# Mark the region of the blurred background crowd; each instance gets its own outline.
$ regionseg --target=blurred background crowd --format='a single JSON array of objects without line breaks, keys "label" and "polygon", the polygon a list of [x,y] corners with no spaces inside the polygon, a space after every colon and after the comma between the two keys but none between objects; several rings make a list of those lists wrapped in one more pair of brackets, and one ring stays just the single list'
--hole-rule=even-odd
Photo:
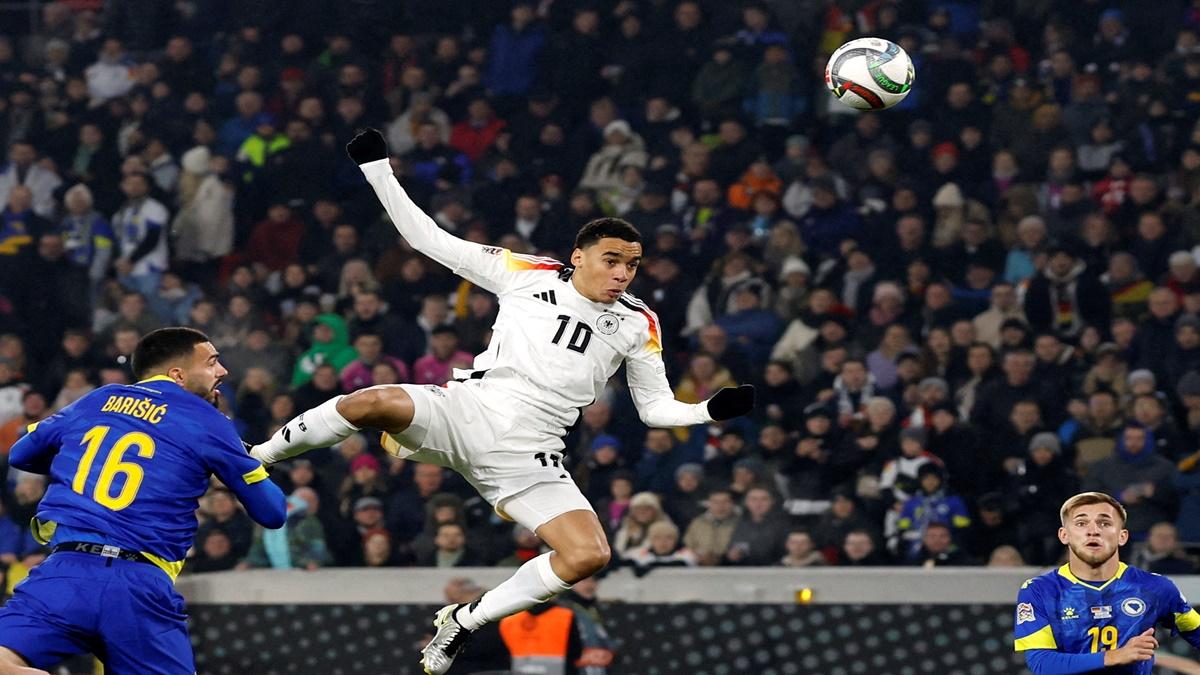
[{"label": "blurred background crowd", "polygon": [[[619,377],[566,437],[570,469],[611,534],[615,563],[645,573],[662,565],[1048,565],[1058,560],[1058,505],[1080,488],[1111,492],[1129,508],[1133,564],[1175,574],[1195,571],[1185,545],[1200,539],[1200,140],[1200,2],[875,0],[460,0],[286,0],[62,0],[0,16],[0,143],[7,154],[0,189],[0,459],[27,426],[106,383],[129,381],[128,357],[141,334],[164,325],[191,325],[211,335],[229,369],[221,403],[249,442],[260,442],[290,417],[337,394],[384,382],[444,383],[487,345],[498,301],[408,248],[341,147],[363,126],[384,129],[401,183],[442,228],[469,240],[562,259],[580,225],[603,214],[625,217],[643,232],[647,258],[632,288],[661,318],[668,374],[679,399],[695,403],[734,383],[758,384],[761,404],[752,419],[669,430],[642,427]],[[537,536],[500,519],[457,474],[389,457],[367,433],[272,469],[292,509],[285,530],[258,531],[219,485],[204,498],[190,572],[259,567],[518,565],[540,552]],[[915,87],[904,103],[884,113],[858,114],[831,99],[821,81],[828,53],[863,34],[897,41],[915,60]],[[41,558],[25,527],[44,489],[43,478],[11,471],[0,487],[0,560],[11,584]]]}]

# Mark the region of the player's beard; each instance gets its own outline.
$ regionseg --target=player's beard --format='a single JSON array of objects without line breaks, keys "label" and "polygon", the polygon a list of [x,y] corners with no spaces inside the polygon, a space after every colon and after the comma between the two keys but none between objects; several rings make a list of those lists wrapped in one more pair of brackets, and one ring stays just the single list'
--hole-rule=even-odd
[{"label": "player's beard", "polygon": [[219,407],[219,393],[216,387],[219,383],[219,381],[206,386],[201,387],[198,383],[186,382],[184,386],[190,392],[200,397],[215,407]]},{"label": "player's beard", "polygon": [[1079,559],[1086,564],[1092,567],[1100,567],[1117,554],[1119,547],[1113,547],[1111,550],[1103,546],[1096,549],[1090,549],[1083,545],[1077,546],[1072,543],[1069,547],[1072,553]]}]

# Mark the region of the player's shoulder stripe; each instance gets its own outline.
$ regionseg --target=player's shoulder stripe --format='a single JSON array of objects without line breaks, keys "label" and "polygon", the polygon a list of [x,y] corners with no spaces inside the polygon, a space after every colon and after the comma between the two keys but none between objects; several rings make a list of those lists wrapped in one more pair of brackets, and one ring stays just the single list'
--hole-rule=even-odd
[{"label": "player's shoulder stripe", "polygon": [[550,270],[557,271],[563,267],[563,263],[552,258],[515,253],[505,249],[506,267],[511,271]]},{"label": "player's shoulder stripe", "polygon": [[525,260],[545,262],[560,262],[553,258],[546,256],[539,256],[531,254],[526,254],[513,252],[509,251],[513,257]]},{"label": "player's shoulder stripe", "polygon": [[647,304],[639,298],[632,294],[626,291],[619,298],[625,300],[628,304],[640,309],[652,312]]},{"label": "player's shoulder stripe", "polygon": [[647,306],[639,300],[634,297],[627,294],[624,294],[618,297],[617,302],[625,308],[646,318],[650,323],[657,323],[657,315]]},{"label": "player's shoulder stripe", "polygon": [[616,301],[624,307],[640,314],[646,319],[649,336],[646,346],[653,351],[662,352],[661,332],[656,314],[637,298],[627,293],[623,293]]}]

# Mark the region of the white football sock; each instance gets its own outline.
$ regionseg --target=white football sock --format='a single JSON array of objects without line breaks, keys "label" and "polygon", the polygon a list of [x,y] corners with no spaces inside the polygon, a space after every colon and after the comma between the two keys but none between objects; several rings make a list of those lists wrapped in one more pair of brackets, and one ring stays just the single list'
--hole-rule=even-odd
[{"label": "white football sock", "polygon": [[464,606],[457,611],[455,618],[466,629],[475,630],[487,623],[496,621],[544,602],[569,589],[571,585],[561,580],[552,569],[549,551],[526,562],[508,579],[492,590],[486,592],[474,606]]},{"label": "white football sock", "polygon": [[250,454],[265,465],[270,465],[315,448],[330,447],[360,430],[344,418],[336,409],[337,402],[344,397],[337,396],[291,420],[282,427],[267,441],[252,448]]}]

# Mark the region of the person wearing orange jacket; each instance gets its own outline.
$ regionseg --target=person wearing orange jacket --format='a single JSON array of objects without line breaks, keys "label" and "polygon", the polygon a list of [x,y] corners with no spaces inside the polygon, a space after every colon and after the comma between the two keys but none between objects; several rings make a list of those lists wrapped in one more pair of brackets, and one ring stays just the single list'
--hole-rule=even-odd
[{"label": "person wearing orange jacket", "polygon": [[506,618],[499,623],[500,634],[512,657],[511,673],[517,675],[537,673],[547,675],[606,675],[613,660],[613,653],[608,635],[595,608],[595,591],[598,584],[593,577],[577,583],[573,589],[559,597],[555,602],[545,603]]}]

